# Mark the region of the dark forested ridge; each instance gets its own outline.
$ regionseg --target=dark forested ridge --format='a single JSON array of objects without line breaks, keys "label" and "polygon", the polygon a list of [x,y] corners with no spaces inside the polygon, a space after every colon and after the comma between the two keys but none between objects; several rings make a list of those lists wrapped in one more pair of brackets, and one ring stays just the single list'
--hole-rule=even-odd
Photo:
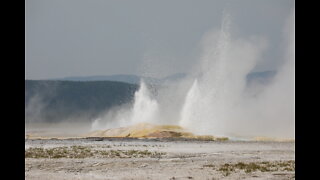
[{"label": "dark forested ridge", "polygon": [[134,93],[138,89],[138,85],[120,82],[104,81],[90,81],[86,82],[64,81],[40,80],[25,80],[25,98],[26,122],[58,122],[68,120],[84,121],[93,118],[102,112],[114,106],[116,106],[133,101]]},{"label": "dark forested ridge", "polygon": [[185,73],[178,73],[162,78],[158,78],[141,76],[125,74],[109,75],[89,76],[76,76],[60,78],[52,79],[50,80],[57,80],[76,81],[108,81],[123,82],[133,84],[139,84],[141,79],[145,80],[143,81],[150,84],[159,84],[163,83],[167,81],[174,81],[185,78],[188,75]]},{"label": "dark forested ridge", "polygon": [[[143,79],[145,83],[152,84],[161,84],[165,82],[178,82],[178,81],[188,77],[188,74],[184,73],[178,73],[162,78],[158,78],[148,77],[133,75],[128,75],[122,74],[114,75],[86,76],[77,76],[60,78],[52,79],[51,80],[73,81],[84,81],[82,82],[89,81],[111,81],[128,83],[133,84],[139,84],[140,80]],[[275,76],[276,72],[276,71],[272,70],[271,71],[253,72],[249,73],[246,77],[246,79],[248,83],[252,83],[254,81],[266,82],[270,80]],[[192,74],[189,78],[191,77],[192,79]]]}]

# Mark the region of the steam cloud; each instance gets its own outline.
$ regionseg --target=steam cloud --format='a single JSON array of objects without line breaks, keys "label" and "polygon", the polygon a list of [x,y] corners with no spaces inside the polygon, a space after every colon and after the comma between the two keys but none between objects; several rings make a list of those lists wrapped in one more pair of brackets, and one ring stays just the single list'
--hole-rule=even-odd
[{"label": "steam cloud", "polygon": [[287,46],[282,66],[277,69],[277,73],[270,83],[264,84],[257,82],[250,86],[247,83],[246,78],[249,73],[252,72],[255,66],[261,59],[263,52],[267,47],[267,39],[257,36],[245,39],[233,36],[230,32],[232,23],[230,15],[225,14],[220,29],[211,31],[204,36],[203,46],[203,53],[197,64],[193,69],[192,73],[186,78],[178,82],[165,84],[158,90],[156,95],[151,94],[148,87],[142,80],[139,89],[135,94],[134,104],[116,108],[109,111],[103,116],[92,123],[92,130],[131,125],[140,122],[147,122],[159,124],[177,124],[192,131],[197,134],[203,134],[246,137],[261,136],[280,138],[294,138],[294,11],[293,9],[284,28],[285,39]]}]

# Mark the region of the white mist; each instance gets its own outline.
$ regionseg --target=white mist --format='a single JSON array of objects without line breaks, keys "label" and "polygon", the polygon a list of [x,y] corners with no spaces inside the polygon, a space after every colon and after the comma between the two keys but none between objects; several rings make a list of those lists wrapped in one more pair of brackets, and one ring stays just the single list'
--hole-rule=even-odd
[{"label": "white mist", "polygon": [[193,84],[188,93],[185,100],[185,103],[181,111],[180,125],[189,129],[198,134],[227,135],[228,130],[233,122],[240,120],[233,117],[246,85],[246,76],[254,67],[264,47],[264,41],[258,39],[252,40],[238,39],[234,39],[229,32],[230,24],[230,16],[225,15],[222,24],[221,29],[208,34],[205,39],[205,44],[203,56],[199,61],[200,66],[196,70],[198,77]]},{"label": "white mist", "polygon": [[131,116],[129,124],[135,124],[144,122],[155,123],[157,122],[157,118],[159,117],[159,109],[158,104],[156,100],[152,98],[150,92],[147,87],[143,80],[141,80],[139,89],[136,93],[135,91],[134,103],[132,111],[132,116]]},{"label": "white mist", "polygon": [[[127,126],[143,122],[161,124],[177,124],[187,129],[196,134],[202,134],[233,137],[249,137],[262,136],[280,138],[294,138],[294,34],[293,13],[292,13],[285,28],[284,33],[286,35],[287,51],[284,56],[284,63],[277,71],[276,75],[269,84],[256,84],[253,86],[248,86],[246,76],[251,73],[267,47],[267,41],[265,38],[256,36],[247,38],[237,37],[230,33],[231,23],[231,17],[227,14],[224,15],[220,29],[206,34],[204,38],[202,55],[197,61],[190,76],[183,80],[170,84],[166,84],[161,88],[157,90],[157,98],[155,98],[149,90],[147,85],[141,80],[139,89],[134,96],[134,103],[110,110],[107,114],[93,123],[96,128],[103,129],[123,126]],[[259,89],[257,92],[253,89]]]}]

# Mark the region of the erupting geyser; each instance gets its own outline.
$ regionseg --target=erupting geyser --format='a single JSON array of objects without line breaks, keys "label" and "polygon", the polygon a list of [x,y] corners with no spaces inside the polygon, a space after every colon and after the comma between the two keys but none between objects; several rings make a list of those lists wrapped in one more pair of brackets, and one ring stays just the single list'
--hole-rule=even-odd
[{"label": "erupting geyser", "polygon": [[[287,23],[285,35],[289,35],[287,43],[289,47],[286,54],[283,65],[278,69],[276,75],[269,84],[260,84],[259,87],[263,87],[258,91],[251,90],[257,87],[248,86],[246,76],[253,71],[257,63],[260,59],[264,49],[267,47],[265,38],[258,37],[240,38],[234,37],[230,32],[231,23],[230,15],[225,14],[223,18],[221,28],[217,31],[213,31],[205,36],[204,41],[204,51],[202,56],[187,78],[175,83],[168,85],[157,90],[157,98],[153,97],[144,81],[141,81],[139,90],[135,93],[133,106],[125,106],[115,111],[110,111],[106,116],[94,122],[93,129],[106,129],[116,127],[121,127],[134,125],[139,123],[166,124],[178,125],[198,135],[238,136],[247,137],[263,136],[277,138],[294,138],[294,98],[293,94],[294,88],[294,44],[293,23]],[[294,19],[289,19],[290,22]]]},{"label": "erupting geyser", "polygon": [[132,115],[129,123],[131,124],[135,124],[145,122],[156,123],[159,116],[159,109],[157,101],[151,97],[151,95],[146,85],[143,80],[141,80],[139,89],[135,94],[134,103],[132,111]]},{"label": "erupting geyser", "polygon": [[159,108],[158,103],[152,96],[144,81],[141,79],[138,91],[135,92],[133,106],[126,106],[119,109],[109,111],[105,116],[101,118],[97,118],[92,124],[91,130],[94,130],[110,128],[128,126],[140,123],[148,122],[149,123],[157,123],[159,116]]},{"label": "erupting geyser", "polygon": [[213,32],[206,37],[205,51],[200,63],[200,67],[197,71],[198,77],[194,82],[187,95],[181,113],[180,125],[192,130],[197,133],[226,135],[226,133],[230,127],[230,123],[241,120],[234,118],[237,116],[231,117],[235,113],[236,107],[239,103],[241,97],[246,84],[246,76],[254,67],[262,46],[260,42],[253,42],[248,40],[238,39],[233,40],[229,32],[230,24],[230,19],[229,15],[225,15],[222,24],[221,30],[219,31]]},{"label": "erupting geyser", "polygon": [[200,116],[197,116],[197,113],[193,111],[191,111],[192,107],[198,102],[199,102],[200,94],[199,87],[198,89],[198,84],[197,80],[195,80],[186,97],[186,100],[182,109],[181,114],[181,119],[179,123],[182,127],[192,127],[193,123],[193,120],[197,119]]},{"label": "erupting geyser", "polygon": [[184,127],[189,129],[198,134],[208,134],[228,136],[237,136],[248,137],[261,136],[277,138],[294,138],[294,40],[293,11],[286,25],[285,34],[288,48],[283,61],[283,65],[277,70],[277,74],[269,84],[256,84],[264,87],[257,93],[251,93],[255,87],[248,87],[246,76],[252,72],[262,53],[266,47],[264,39],[255,37],[250,39],[234,38],[230,33],[230,17],[225,14],[220,31],[213,32],[206,37],[204,55],[200,60],[200,67],[195,70],[194,76],[197,77],[187,94],[181,112],[181,118],[179,124]]}]

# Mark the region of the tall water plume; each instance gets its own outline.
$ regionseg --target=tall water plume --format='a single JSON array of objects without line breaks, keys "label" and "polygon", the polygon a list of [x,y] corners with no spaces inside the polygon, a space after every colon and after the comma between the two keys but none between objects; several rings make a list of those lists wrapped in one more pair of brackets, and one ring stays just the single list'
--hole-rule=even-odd
[{"label": "tall water plume", "polygon": [[132,111],[132,115],[130,120],[130,124],[134,124],[144,122],[156,123],[159,116],[159,109],[158,104],[156,100],[152,98],[150,92],[147,87],[143,80],[141,80],[139,89],[135,94],[134,103]]},{"label": "tall water plume", "polygon": [[200,134],[215,134],[224,135],[228,131],[229,125],[234,120],[232,116],[234,110],[237,106],[246,84],[246,75],[253,69],[258,58],[263,48],[263,41],[258,39],[255,40],[233,39],[230,33],[231,19],[230,15],[224,14],[220,31],[213,31],[205,37],[205,44],[203,56],[200,61],[200,67],[196,70],[197,74],[197,78],[194,82],[187,95],[181,113],[180,125],[188,128]]},{"label": "tall water plume", "polygon": [[[242,38],[235,38],[230,32],[231,22],[230,16],[225,13],[220,31],[214,31],[205,36],[204,51],[203,56],[200,60],[200,65],[195,71],[195,79],[186,96],[181,112],[179,124],[199,134],[227,135],[228,136],[260,136],[290,138],[294,138],[294,23],[294,10],[289,17],[285,26],[284,33],[287,50],[284,54],[283,63],[277,70],[276,76],[268,84],[255,84],[255,86],[248,86],[246,76],[252,72],[256,64],[261,58],[262,51],[267,47],[264,38],[258,37],[244,39]],[[259,89],[257,92],[253,89]]]},{"label": "tall water plume", "polygon": [[157,123],[159,116],[159,108],[158,103],[153,97],[147,86],[143,80],[140,81],[139,89],[135,92],[133,105],[127,104],[110,110],[103,116],[93,121],[91,129],[93,130],[110,128],[127,126],[139,123],[145,123],[143,122],[153,123]]}]

